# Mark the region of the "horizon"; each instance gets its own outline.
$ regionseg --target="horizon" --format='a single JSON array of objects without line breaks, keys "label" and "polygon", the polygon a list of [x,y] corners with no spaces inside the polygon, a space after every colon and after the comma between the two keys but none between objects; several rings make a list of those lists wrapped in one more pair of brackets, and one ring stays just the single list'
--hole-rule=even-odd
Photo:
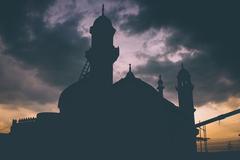
[{"label": "horizon", "polygon": [[[217,6],[209,2],[206,8],[206,13],[201,14],[196,11],[190,16],[186,10],[195,6],[191,3],[186,4],[178,2],[183,11],[177,7],[167,3],[153,1],[147,2],[139,0],[131,1],[114,1],[110,0],[94,2],[85,0],[69,1],[54,0],[39,2],[28,1],[24,3],[16,2],[5,2],[0,12],[12,14],[2,14],[2,23],[0,23],[0,71],[1,75],[0,94],[0,133],[8,133],[13,119],[29,117],[35,117],[38,112],[59,112],[57,105],[60,93],[70,84],[77,81],[85,62],[85,52],[90,46],[90,36],[89,29],[95,19],[101,15],[101,4],[105,5],[105,15],[111,19],[116,31],[114,39],[114,45],[120,48],[120,55],[118,61],[114,64],[113,77],[115,83],[125,76],[128,71],[128,65],[132,63],[132,70],[135,75],[149,84],[156,89],[159,74],[162,75],[164,86],[164,97],[178,106],[177,92],[175,86],[177,81],[177,77],[182,62],[185,68],[190,72],[194,89],[195,122],[203,121],[240,108],[240,84],[238,55],[239,49],[237,45],[239,23],[229,19],[236,17],[234,4],[225,5],[219,2]],[[216,122],[207,126],[208,136],[213,140],[233,139],[240,140],[240,114],[221,121],[220,125]],[[215,6],[215,14],[210,10]],[[222,12],[226,6],[229,10]],[[212,22],[211,18],[215,18],[216,22]],[[223,17],[224,22],[218,17]],[[173,12],[168,13],[169,9]]]}]

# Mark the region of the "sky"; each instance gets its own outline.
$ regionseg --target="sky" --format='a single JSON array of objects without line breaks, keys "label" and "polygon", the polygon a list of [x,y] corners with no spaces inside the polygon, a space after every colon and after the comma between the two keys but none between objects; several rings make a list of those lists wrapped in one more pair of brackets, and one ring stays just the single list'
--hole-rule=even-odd
[{"label": "sky", "polygon": [[[196,109],[195,116],[197,122],[237,109],[240,105],[239,42],[240,30],[239,11],[237,3],[227,1],[223,2],[217,1],[186,1],[140,0],[48,0],[11,0],[0,2],[0,132],[8,132],[13,118],[35,117],[37,113],[47,111],[58,112],[57,103],[61,91],[69,85],[77,80],[85,61],[85,52],[90,46],[90,38],[89,28],[97,17],[101,15],[101,5],[105,3],[105,15],[110,18],[117,31],[114,38],[114,45],[120,47],[120,57],[114,65],[114,81],[121,79],[128,70],[128,64],[132,63],[132,69],[135,75],[156,87],[159,74],[161,74],[165,85],[164,96],[178,105],[176,87],[176,76],[182,63],[190,71],[194,88],[194,102]],[[208,137],[213,138],[239,138],[240,128],[240,116],[235,116],[221,122],[224,125],[212,124],[208,126]]]}]

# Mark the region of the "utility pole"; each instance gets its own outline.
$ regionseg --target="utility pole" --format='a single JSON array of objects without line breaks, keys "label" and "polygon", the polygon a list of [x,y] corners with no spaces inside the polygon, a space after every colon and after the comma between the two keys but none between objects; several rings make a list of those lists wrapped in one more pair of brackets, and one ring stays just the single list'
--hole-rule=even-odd
[{"label": "utility pole", "polygon": [[[202,152],[202,129],[203,128],[199,127],[199,132],[200,130],[199,134],[200,136],[199,140],[200,148],[200,152]],[[200,124],[200,121],[199,122]]]},{"label": "utility pole", "polygon": [[204,141],[205,152],[208,152],[208,143],[207,140],[208,142],[207,135],[207,129],[205,124],[203,127]]},{"label": "utility pole", "polygon": [[199,140],[200,144],[200,152],[202,152],[202,142],[201,138],[202,138],[201,134],[202,130],[201,132],[201,126],[200,129],[200,142]]}]

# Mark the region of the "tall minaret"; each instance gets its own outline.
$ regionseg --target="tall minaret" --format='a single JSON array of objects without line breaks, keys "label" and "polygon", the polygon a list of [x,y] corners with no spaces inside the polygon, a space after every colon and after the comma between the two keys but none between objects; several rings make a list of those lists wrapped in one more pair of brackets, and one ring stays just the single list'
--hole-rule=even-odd
[{"label": "tall minaret", "polygon": [[177,76],[177,89],[178,93],[179,107],[181,107],[184,112],[191,114],[195,111],[193,103],[193,86],[191,81],[191,77],[188,71],[184,68],[183,64],[182,63],[181,68]]},{"label": "tall minaret", "polygon": [[186,149],[195,152],[196,150],[196,142],[195,138],[196,134],[195,123],[194,113],[195,111],[193,103],[193,85],[191,81],[191,77],[188,71],[184,68],[183,64],[182,63],[181,68],[177,76],[177,88],[176,88],[178,93],[179,107],[185,117],[186,123],[185,122],[186,130],[186,134],[185,134],[187,138],[186,143]]},{"label": "tall minaret", "polygon": [[90,32],[92,37],[91,40],[91,47],[86,53],[86,57],[90,64],[90,74],[92,78],[95,82],[103,87],[110,86],[112,85],[113,81],[113,64],[117,59],[119,55],[119,47],[115,48],[113,45],[113,38],[116,30],[114,29],[110,20],[105,16],[104,11],[104,6],[103,4],[102,11],[102,15],[97,18],[94,23],[92,27],[91,25]]}]

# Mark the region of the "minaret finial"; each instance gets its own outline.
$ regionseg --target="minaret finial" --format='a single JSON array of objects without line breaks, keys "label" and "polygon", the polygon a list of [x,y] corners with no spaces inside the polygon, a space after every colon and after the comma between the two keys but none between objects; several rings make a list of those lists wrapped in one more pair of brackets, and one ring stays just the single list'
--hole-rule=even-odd
[{"label": "minaret finial", "polygon": [[158,88],[158,92],[161,98],[163,98],[163,91],[164,87],[161,74],[159,76],[158,85],[157,90]]},{"label": "minaret finial", "polygon": [[161,81],[162,77],[161,74],[159,74],[159,78]]},{"label": "minaret finial", "polygon": [[129,64],[129,72],[131,72],[131,64]]},{"label": "minaret finial", "polygon": [[104,16],[104,4],[102,4],[102,16]]},{"label": "minaret finial", "polygon": [[184,68],[183,61],[181,64],[181,68],[183,69]]}]

